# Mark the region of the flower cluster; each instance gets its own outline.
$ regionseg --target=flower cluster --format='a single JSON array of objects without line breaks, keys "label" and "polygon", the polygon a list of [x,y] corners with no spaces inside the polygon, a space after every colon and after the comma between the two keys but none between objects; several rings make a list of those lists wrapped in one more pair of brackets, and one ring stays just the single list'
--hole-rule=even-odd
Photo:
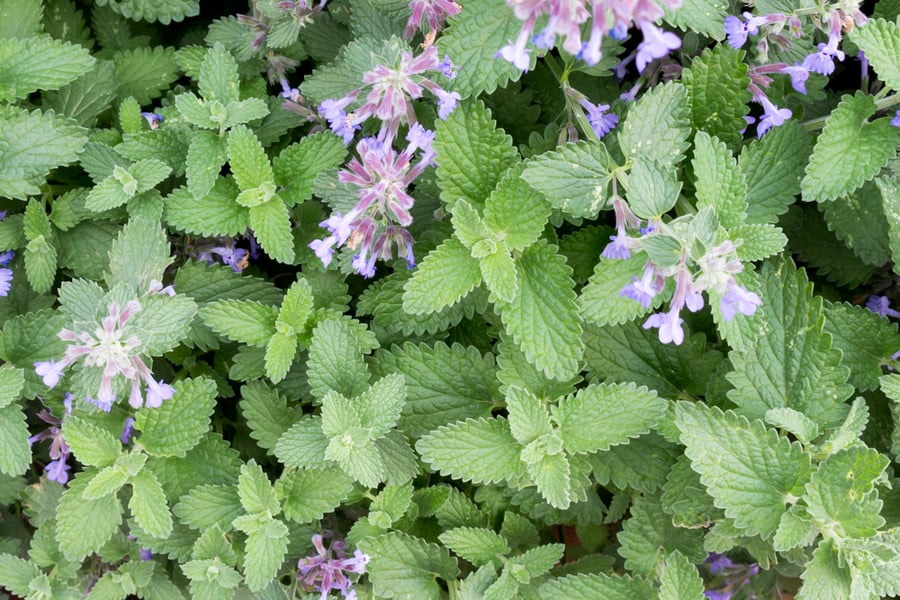
[{"label": "flower cluster", "polygon": [[[398,64],[392,66],[378,65],[372,70],[363,74],[362,80],[365,85],[350,92],[343,98],[326,100],[320,104],[319,111],[329,123],[332,130],[343,138],[345,144],[349,144],[362,123],[374,116],[382,122],[377,138],[389,145],[395,138],[402,124],[411,125],[417,123],[412,101],[422,97],[426,89],[438,99],[438,116],[445,120],[454,109],[461,98],[457,92],[449,92],[425,75],[432,72],[441,74],[450,79],[455,78],[454,66],[449,57],[439,60],[437,48],[431,44],[418,57],[407,51],[401,53]],[[344,110],[355,102],[364,89],[369,90],[364,103],[350,114]]]},{"label": "flower cluster", "polygon": [[[95,329],[93,333],[86,331],[76,332],[63,328],[58,334],[58,338],[70,343],[61,360],[42,361],[34,363],[36,373],[42,377],[44,384],[51,388],[57,385],[65,369],[83,358],[85,366],[103,369],[96,397],[86,399],[108,412],[116,398],[113,383],[115,377],[120,376],[130,383],[129,405],[139,409],[144,403],[144,391],[141,387],[146,386],[146,404],[150,407],[157,407],[174,394],[174,388],[164,382],[155,380],[151,371],[140,355],[141,341],[134,335],[129,335],[128,321],[142,308],[137,301],[130,301],[122,308],[115,302],[108,304],[108,316],[103,317],[102,326]],[[158,284],[158,292],[170,294],[175,292]]]},{"label": "flower cluster", "polygon": [[[38,418],[49,425],[48,429],[27,439],[30,447],[36,442],[51,439],[49,454],[52,460],[44,467],[48,479],[64,485],[68,482],[68,472],[71,467],[66,463],[70,453],[70,449],[61,430],[62,420],[54,416],[50,409],[44,409],[37,413]],[[63,402],[66,414],[71,413],[73,396],[68,392],[64,397]]]},{"label": "flower cluster", "polygon": [[[396,245],[398,255],[404,254],[409,268],[413,268],[415,264],[412,248],[413,238],[406,229],[412,222],[411,210],[414,200],[405,190],[427,167],[433,164],[434,154],[431,144],[435,134],[414,123],[406,137],[409,143],[406,149],[398,153],[390,145],[375,138],[364,138],[357,145],[358,154],[338,176],[339,181],[357,186],[360,200],[345,216],[337,212],[319,226],[329,229],[330,235],[323,239],[313,241],[310,246],[327,267],[331,262],[335,248],[346,244],[357,252],[351,264],[357,272],[367,278],[374,277],[376,259],[389,260],[393,257],[392,246]],[[421,151],[419,162],[411,164],[417,151]]]},{"label": "flower cluster", "polygon": [[299,574],[297,576],[301,587],[308,592],[319,591],[321,600],[325,600],[332,590],[340,591],[344,598],[353,600],[357,598],[356,592],[351,588],[352,582],[348,577],[347,573],[364,574],[369,557],[358,549],[354,551],[353,557],[348,558],[345,551],[347,547],[343,541],[337,540],[331,543],[330,548],[326,549],[323,542],[323,537],[330,537],[331,533],[327,531],[322,534],[316,534],[312,536],[312,542],[317,553],[311,556],[300,559],[298,563]]},{"label": "flower cluster", "polygon": [[[752,315],[761,303],[760,297],[737,283],[734,276],[743,270],[743,265],[736,257],[736,248],[729,239],[705,250],[698,256],[692,256],[689,245],[684,246],[677,261],[673,265],[659,266],[649,259],[640,278],[636,277],[620,291],[620,296],[639,302],[646,308],[650,308],[655,298],[664,291],[667,279],[674,278],[675,288],[668,311],[651,314],[643,324],[644,329],[657,328],[661,342],[679,345],[684,341],[683,320],[680,316],[682,309],[686,308],[691,312],[697,312],[704,307],[703,291],[713,291],[721,295],[719,306],[723,319],[730,322],[737,313]],[[641,222],[624,201],[616,197],[613,202],[617,223],[617,234],[610,237],[611,241],[601,255],[610,259],[628,259],[632,250],[640,249],[643,240],[649,237],[667,234],[668,226],[661,222],[652,222],[641,228]],[[641,237],[629,237],[628,230],[640,229]]]},{"label": "flower cluster", "polygon": [[242,272],[248,265],[251,258],[258,259],[258,247],[254,239],[250,237],[250,250],[236,246],[236,240],[228,235],[205,243],[192,243],[186,246],[186,253],[192,258],[210,265],[220,262],[232,268],[235,273]]},{"label": "flower cluster", "polygon": [[461,8],[459,4],[452,0],[410,0],[409,5],[411,13],[404,31],[404,38],[410,39],[416,31],[422,28],[423,17],[431,30],[427,35],[434,36],[442,29],[447,18],[457,15]]},{"label": "flower cluster", "polygon": [[[505,59],[524,71],[528,69],[530,62],[530,50],[526,47],[529,41],[539,50],[548,50],[556,47],[558,35],[562,40],[562,48],[568,53],[584,60],[592,66],[602,59],[601,45],[603,37],[609,34],[621,40],[632,26],[641,30],[643,38],[637,49],[636,66],[642,73],[650,61],[667,56],[670,51],[680,47],[681,41],[675,33],[662,31],[655,23],[664,16],[663,7],[654,0],[634,0],[626,2],[619,0],[590,0],[589,6],[582,0],[569,1],[555,0],[506,0],[517,18],[523,21],[518,37],[499,50],[497,56]],[[541,15],[548,15],[547,25],[539,32],[535,33],[534,28]],[[591,19],[590,33],[587,40],[582,40],[582,25]],[[663,4],[672,10],[680,6],[682,0],[662,0]]]}]

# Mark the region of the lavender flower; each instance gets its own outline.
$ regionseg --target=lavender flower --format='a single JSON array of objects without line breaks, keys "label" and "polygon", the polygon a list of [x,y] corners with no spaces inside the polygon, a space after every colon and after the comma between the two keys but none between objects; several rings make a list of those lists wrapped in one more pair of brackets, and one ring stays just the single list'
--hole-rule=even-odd
[{"label": "lavender flower", "polygon": [[660,342],[664,344],[673,343],[680,345],[683,341],[684,337],[684,333],[681,325],[683,321],[679,316],[677,311],[670,311],[667,313],[655,313],[648,318],[643,325],[643,329],[658,328]]},{"label": "lavender flower", "polygon": [[642,278],[633,277],[633,282],[625,286],[618,295],[624,297],[640,302],[644,308],[650,308],[653,300],[665,287],[665,280],[651,262],[647,262]]},{"label": "lavender flower", "polygon": [[120,440],[122,444],[127,445],[130,441],[133,435],[134,429],[135,419],[132,417],[127,417],[124,422],[123,427],[122,433],[120,435]]},{"label": "lavender flower", "polygon": [[189,255],[198,260],[203,261],[210,265],[220,262],[232,268],[233,271],[237,273],[241,272],[248,266],[250,257],[247,250],[236,246],[236,241],[230,237],[223,237],[209,243],[189,247],[187,251]]},{"label": "lavender flower", "polygon": [[605,112],[610,109],[610,105],[606,104],[594,105],[585,98],[579,100],[579,104],[586,109],[588,121],[597,138],[601,139],[618,124],[619,118],[617,115]]},{"label": "lavender flower", "polygon": [[802,65],[796,64],[792,66],[785,66],[781,68],[781,72],[790,76],[791,78],[792,87],[798,92],[806,95],[807,92],[805,84],[809,77],[809,69]]},{"label": "lavender flower", "polygon": [[436,34],[442,30],[446,19],[459,13],[461,6],[453,0],[410,0],[409,5],[411,14],[408,20],[403,34],[404,38],[410,39],[417,31],[422,29],[423,16],[429,27],[429,35]]},{"label": "lavender flower", "polygon": [[51,360],[34,363],[36,373],[42,377],[44,384],[51,388],[57,385],[65,369],[83,357],[86,367],[102,368],[102,374],[95,401],[101,407],[112,404],[116,398],[113,388],[114,377],[120,376],[130,382],[129,404],[135,408],[140,408],[144,403],[142,386],[146,386],[146,404],[150,407],[159,407],[163,401],[172,397],[174,390],[171,386],[155,379],[140,355],[141,342],[135,335],[128,335],[127,325],[132,316],[142,308],[137,301],[130,301],[122,308],[115,302],[108,304],[108,315],[102,319],[102,327],[95,329],[93,333],[86,331],[78,333],[63,328],[58,334],[59,338],[70,343],[60,361]]},{"label": "lavender flower", "polygon": [[890,301],[886,296],[872,295],[868,298],[866,306],[870,311],[883,317],[887,317],[900,318],[900,312],[890,307]]},{"label": "lavender flower", "polygon": [[767,97],[763,95],[759,100],[762,104],[764,109],[764,113],[761,117],[757,126],[757,134],[760,139],[771,127],[780,125],[792,117],[792,110],[785,108],[779,108],[769,101]]},{"label": "lavender flower", "polygon": [[744,586],[749,584],[751,577],[759,572],[759,565],[755,563],[749,564],[738,564],[731,561],[727,556],[716,553],[710,553],[706,561],[709,565],[709,571],[713,578],[713,585],[703,593],[710,600],[729,600]]},{"label": "lavender flower", "polygon": [[615,197],[612,202],[615,214],[617,234],[610,237],[611,243],[606,246],[601,254],[602,257],[610,259],[625,259],[630,258],[629,239],[627,232],[628,229],[634,229],[640,227],[640,221],[627,204],[621,198]]},{"label": "lavender flower", "polygon": [[753,315],[757,307],[761,305],[761,300],[759,296],[753,292],[748,291],[745,287],[737,285],[733,280],[727,283],[725,294],[721,297],[720,307],[723,318],[726,322],[731,321],[738,311],[747,316]]},{"label": "lavender flower", "polygon": [[890,122],[890,126],[891,125],[895,127],[900,127],[900,110],[897,110],[894,116]]},{"label": "lavender flower", "polygon": [[651,60],[661,58],[669,54],[669,52],[678,48],[681,46],[681,40],[677,35],[671,32],[665,32],[656,26],[651,22],[644,22],[641,28],[644,37],[643,41],[639,44],[637,54],[635,61],[638,72],[642,72]]},{"label": "lavender flower", "polygon": [[[70,449],[65,440],[61,429],[62,420],[54,416],[50,409],[42,409],[36,416],[50,426],[46,430],[27,439],[30,447],[36,442],[48,439],[51,440],[49,453],[52,461],[45,466],[45,470],[48,479],[64,485],[68,482],[68,472],[71,467],[66,463],[70,453]],[[66,414],[70,414],[72,410],[72,394],[66,393],[63,402]]]},{"label": "lavender flower", "polygon": [[726,17],[724,21],[724,31],[726,34],[728,43],[732,48],[737,49],[741,48],[746,42],[749,35],[756,35],[758,32],[758,27],[756,21],[750,13],[745,12],[743,15],[746,20],[742,21],[738,17],[732,16]]},{"label": "lavender flower", "polygon": [[349,573],[364,574],[369,557],[358,549],[354,551],[353,557],[348,558],[345,551],[347,547],[343,541],[335,540],[327,550],[323,543],[323,537],[330,536],[330,531],[323,534],[316,534],[312,536],[313,545],[316,551],[315,555],[300,559],[298,563],[299,573],[297,577],[300,587],[307,592],[320,592],[320,600],[325,600],[332,590],[340,591],[343,597],[349,600],[355,600],[357,596],[352,587],[352,581],[347,577]]},{"label": "lavender flower", "polygon": [[140,115],[147,121],[149,126],[152,131],[158,129],[159,125],[164,119],[164,117],[158,114],[150,112],[141,112]]},{"label": "lavender flower", "polygon": [[[12,270],[7,267],[14,257],[15,254],[13,250],[8,250],[0,254],[0,281],[0,296],[7,296],[11,288],[13,276]],[[7,211],[0,211],[0,220],[4,219]]]}]

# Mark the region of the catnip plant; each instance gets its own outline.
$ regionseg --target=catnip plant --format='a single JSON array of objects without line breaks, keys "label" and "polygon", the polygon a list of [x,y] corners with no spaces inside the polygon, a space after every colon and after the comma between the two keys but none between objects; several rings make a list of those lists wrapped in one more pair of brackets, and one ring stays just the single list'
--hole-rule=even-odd
[{"label": "catnip plant", "polygon": [[900,374],[900,109],[900,6],[896,1],[822,0],[318,0],[201,3],[197,0],[0,0],[0,548],[0,597],[14,599],[429,599],[866,600],[900,596]]}]

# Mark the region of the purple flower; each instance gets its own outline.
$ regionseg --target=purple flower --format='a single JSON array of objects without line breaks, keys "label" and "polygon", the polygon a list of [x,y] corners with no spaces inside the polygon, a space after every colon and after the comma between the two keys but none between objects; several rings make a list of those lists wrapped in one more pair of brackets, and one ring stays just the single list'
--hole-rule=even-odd
[{"label": "purple flower", "polygon": [[890,126],[891,125],[895,127],[900,127],[900,110],[897,110],[895,114],[895,115],[890,122]]},{"label": "purple flower", "polygon": [[61,377],[63,371],[69,364],[65,362],[57,362],[52,359],[45,361],[34,362],[35,373],[42,377],[43,382],[47,387],[51,389],[57,385]]},{"label": "purple flower", "polygon": [[141,547],[139,551],[139,556],[141,561],[147,561],[152,560],[153,552],[148,548]]},{"label": "purple flower", "polygon": [[723,318],[727,323],[739,312],[747,316],[753,315],[762,302],[758,295],[732,281],[727,284],[726,292],[722,297],[720,305]]},{"label": "purple flower", "polygon": [[[66,463],[71,450],[65,440],[62,430],[62,420],[54,416],[50,409],[43,409],[36,414],[39,419],[50,425],[46,430],[28,438],[29,447],[36,442],[49,439],[50,443],[49,455],[52,460],[44,467],[48,479],[64,485],[67,483],[70,466]],[[66,415],[72,412],[72,395],[66,393],[64,403]]]},{"label": "purple flower", "polygon": [[409,6],[411,13],[404,31],[404,38],[410,39],[416,31],[420,29],[424,17],[431,31],[437,33],[442,29],[447,18],[458,14],[461,8],[459,4],[450,0],[410,0]]},{"label": "purple flower", "polygon": [[331,129],[342,138],[345,145],[349,144],[353,139],[356,130],[360,129],[359,125],[352,124],[344,108],[357,98],[359,90],[355,90],[343,98],[338,100],[327,99],[319,105],[318,110],[329,123]]},{"label": "purple flower", "polygon": [[370,557],[357,549],[351,558],[346,555],[346,547],[343,541],[334,541],[327,550],[323,543],[323,537],[331,535],[327,531],[323,534],[312,535],[312,541],[316,551],[315,555],[303,558],[298,561],[298,574],[299,586],[306,592],[321,592],[320,600],[325,600],[333,590],[339,591],[347,599],[352,600],[356,598],[356,594],[352,587],[352,581],[347,577],[347,573],[364,574]]},{"label": "purple flower", "polygon": [[607,244],[601,254],[603,258],[622,260],[630,258],[631,255],[630,250],[626,242],[628,240],[628,236],[624,233],[610,236],[611,243]]},{"label": "purple flower", "polygon": [[845,54],[835,46],[827,45],[821,42],[818,46],[818,52],[808,55],[801,64],[809,70],[826,76],[832,74],[835,68],[834,59],[836,57],[841,61],[845,59]]},{"label": "purple flower", "polygon": [[527,73],[530,63],[529,50],[525,47],[528,37],[528,32],[523,28],[515,43],[511,42],[504,46],[497,52],[496,57],[501,57],[511,63],[517,68]]},{"label": "purple flower", "polygon": [[436,94],[438,98],[438,115],[441,120],[446,120],[456,107],[461,98],[460,94],[456,92],[447,92],[443,90],[438,90]]},{"label": "purple flower", "polygon": [[640,279],[633,277],[633,282],[627,285],[620,291],[619,296],[628,298],[641,303],[644,308],[650,308],[652,304],[653,298],[661,292],[665,285],[665,280],[658,272],[652,263],[648,262]]},{"label": "purple flower", "polygon": [[579,100],[579,104],[586,109],[588,121],[593,131],[600,140],[610,131],[614,128],[619,121],[619,117],[614,114],[605,112],[611,107],[607,104],[602,104],[596,105],[592,103],[585,98]]},{"label": "purple flower", "polygon": [[636,65],[638,72],[642,73],[646,66],[654,59],[661,58],[668,55],[670,51],[677,49],[681,46],[681,40],[675,33],[669,32],[665,32],[650,22],[645,22],[641,28],[644,38],[638,47],[636,59]]},{"label": "purple flower", "polygon": [[124,422],[123,429],[120,435],[120,439],[121,443],[127,445],[130,441],[133,435],[134,429],[135,419],[132,417],[127,417]]},{"label": "purple flower", "polygon": [[735,49],[741,48],[746,42],[749,35],[756,35],[758,32],[758,28],[749,13],[743,13],[747,21],[742,21],[738,17],[732,16],[726,17],[724,21],[724,32],[726,33],[728,42],[731,47]]},{"label": "purple flower", "polygon": [[786,120],[791,118],[792,114],[791,110],[786,108],[780,109],[769,101],[767,97],[763,95],[760,99],[765,111],[761,117],[757,127],[757,134],[760,139],[771,127],[783,124]]},{"label": "purple flower", "polygon": [[140,115],[147,121],[149,126],[151,130],[156,130],[164,119],[164,117],[155,113],[149,112],[141,112]]},{"label": "purple flower", "polygon": [[886,296],[872,295],[868,298],[866,306],[870,311],[883,317],[889,317],[900,318],[900,311],[890,308],[890,301]]},{"label": "purple flower", "polygon": [[107,413],[111,411],[113,401],[115,400],[115,395],[111,400],[107,402],[102,402],[93,398],[90,396],[86,396],[85,401],[95,406],[101,410]]},{"label": "purple flower", "polygon": [[781,73],[788,74],[791,78],[792,87],[797,91],[805,95],[808,93],[807,92],[805,84],[809,76],[809,69],[802,65],[796,64],[793,66],[786,66],[781,69]]},{"label": "purple flower", "polygon": [[654,313],[643,323],[643,329],[659,328],[659,341],[664,344],[673,343],[680,345],[684,339],[684,333],[681,325],[683,321],[679,316],[677,311],[671,311],[667,313]]}]

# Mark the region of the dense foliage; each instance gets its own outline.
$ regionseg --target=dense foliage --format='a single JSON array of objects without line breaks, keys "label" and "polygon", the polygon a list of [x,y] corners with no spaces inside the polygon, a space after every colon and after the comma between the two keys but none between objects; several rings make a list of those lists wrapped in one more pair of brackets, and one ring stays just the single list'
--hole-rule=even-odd
[{"label": "dense foliage", "polygon": [[872,599],[900,594],[900,498],[895,470],[900,451],[900,339],[896,326],[900,239],[900,2],[844,0],[345,0],[203,3],[196,0],[0,0],[0,462],[0,597],[39,599],[313,598],[592,599]]}]

